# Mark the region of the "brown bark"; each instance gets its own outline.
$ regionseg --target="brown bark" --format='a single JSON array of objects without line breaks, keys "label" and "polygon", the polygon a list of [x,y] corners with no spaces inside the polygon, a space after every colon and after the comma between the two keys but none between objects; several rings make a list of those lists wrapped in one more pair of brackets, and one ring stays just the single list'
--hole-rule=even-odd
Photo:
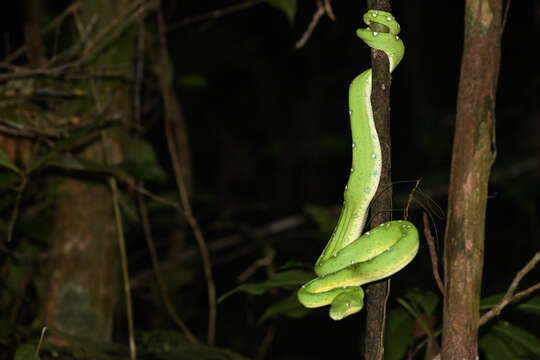
[{"label": "brown bark", "polygon": [[[110,339],[114,306],[116,301],[118,281],[118,257],[115,233],[113,209],[108,189],[102,185],[86,183],[80,180],[68,179],[59,187],[60,197],[57,202],[54,223],[53,238],[48,260],[49,266],[47,291],[44,295],[44,314],[46,326],[74,335],[102,340]],[[57,343],[67,343],[58,337],[51,339]]]},{"label": "brown bark", "polygon": [[[105,181],[92,181],[82,178],[66,178],[59,187],[59,197],[57,201],[44,287],[43,302],[45,325],[67,334],[102,341],[111,340],[114,311],[119,289],[119,266],[121,262],[119,257],[115,215],[110,190]],[[78,114],[83,118],[92,118],[97,112],[104,118],[114,117],[124,120],[129,119],[129,94],[126,87],[116,82],[96,81],[89,91],[94,97],[94,101]],[[119,133],[107,130],[102,132],[102,136],[84,150],[83,156],[93,162],[111,165],[121,163],[123,154]],[[130,60],[132,55],[131,40],[128,36],[117,41],[126,41],[121,44],[114,44],[110,47],[97,53],[92,63],[98,72],[113,66],[117,72],[124,71],[127,77],[130,71]],[[95,27],[105,26],[116,18],[127,4],[125,1],[112,2],[107,0],[88,0],[81,3],[80,20],[82,24],[87,24],[96,19],[100,23]],[[69,344],[68,338],[62,338],[61,333],[52,332],[49,340],[58,344]],[[90,40],[85,43],[90,48],[95,45]]]},{"label": "brown bark", "polygon": [[489,175],[494,156],[494,116],[495,98],[500,59],[500,44],[502,9],[501,0],[467,0],[465,12],[465,37],[457,104],[457,110],[450,183],[448,216],[445,239],[445,297],[444,301],[442,359],[468,360],[477,358],[478,337],[477,333],[481,280],[483,264],[485,215]]},{"label": "brown bark", "polygon": [[[389,70],[389,64],[387,56],[381,51],[372,49],[372,89],[371,100],[374,119],[381,144],[382,160],[381,176],[379,186],[372,205],[372,213],[371,228],[375,227],[382,223],[391,220],[391,213],[386,210],[392,209],[391,166],[390,112],[390,86],[391,80]],[[366,333],[364,355],[365,360],[382,360],[384,355],[384,334],[386,311],[386,305],[389,294],[390,280],[386,279],[366,286]],[[391,11],[389,0],[373,0],[368,2],[369,9]]]}]

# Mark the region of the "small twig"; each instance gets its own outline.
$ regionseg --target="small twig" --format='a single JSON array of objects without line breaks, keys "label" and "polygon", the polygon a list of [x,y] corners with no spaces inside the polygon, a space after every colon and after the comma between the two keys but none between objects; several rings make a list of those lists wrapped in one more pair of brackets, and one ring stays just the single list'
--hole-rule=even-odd
[{"label": "small twig", "polygon": [[438,255],[436,250],[435,241],[430,229],[429,219],[425,211],[423,214],[424,234],[428,245],[432,266],[434,278],[441,293],[444,295],[444,285],[441,279],[439,271]]},{"label": "small twig", "polygon": [[[513,302],[523,298],[529,295],[533,292],[540,289],[540,282],[522,291],[515,294],[514,293],[522,278],[536,266],[540,261],[540,252],[537,252],[533,257],[516,275],[502,300],[497,305],[493,307],[480,318],[478,323],[478,327],[485,325],[489,320],[498,315],[504,307]],[[417,345],[413,353],[416,353],[429,342],[427,337]],[[431,359],[434,360],[440,360],[440,353]],[[441,334],[441,330],[437,330],[434,334],[434,336],[438,336]],[[423,221],[427,221],[426,216]]]},{"label": "small twig", "polygon": [[263,360],[265,359],[267,355],[273,340],[275,337],[276,329],[276,325],[271,325],[268,329],[259,347],[255,360]]},{"label": "small twig", "polygon": [[164,280],[161,271],[155,245],[152,234],[150,223],[148,217],[146,205],[141,193],[137,193],[137,200],[140,213],[144,234],[150,254],[155,277],[167,312],[176,324],[182,331],[188,340],[192,343],[196,344],[198,341],[177,313],[171,300]]},{"label": "small twig", "polygon": [[128,265],[127,254],[124,235],[122,219],[119,204],[117,184],[116,180],[112,176],[109,180],[109,185],[111,190],[115,216],[118,242],[119,246],[123,279],[124,294],[126,303],[126,312],[128,324],[130,359],[135,360],[137,351],[135,342],[134,325],[132,304],[130,288],[130,283]]},{"label": "small twig", "polygon": [[328,16],[332,21],[336,21],[336,17],[333,11],[331,3],[332,0],[324,0],[324,6],[326,13]]},{"label": "small twig", "polygon": [[[80,8],[81,2],[77,0],[76,2],[67,7],[63,12],[54,19],[46,26],[44,28],[42,32],[45,36],[51,29],[55,28],[59,24],[69,15],[74,13]],[[16,59],[21,55],[27,50],[27,46],[25,44],[7,56],[0,65],[0,66],[5,67],[9,67],[9,64]]]},{"label": "small twig", "polygon": [[507,0],[502,22],[501,27],[501,38],[504,31],[506,24],[510,8],[511,2],[511,0]]},{"label": "small twig", "polygon": [[41,333],[37,348],[36,349],[34,356],[35,359],[39,359],[39,352],[41,348],[45,335],[45,334],[48,329],[46,326],[44,326],[41,331]]},{"label": "small twig", "polygon": [[[257,238],[270,237],[274,235],[286,232],[299,227],[307,222],[308,218],[302,215],[294,215],[285,218],[276,220],[254,230],[249,233],[249,238]],[[238,233],[210,241],[208,244],[209,251],[214,254],[230,249],[235,248],[234,252],[228,251],[230,254],[234,254],[235,257],[247,252],[248,251],[236,248],[246,242],[245,234]],[[196,249],[192,247],[186,249],[174,259],[177,261],[189,263],[198,260],[200,256],[200,252]],[[153,277],[153,273],[148,271],[143,271],[133,277],[132,287],[137,288],[148,282],[151,277]],[[169,261],[161,264],[160,269],[168,271],[177,265]],[[243,248],[249,251],[256,249],[258,245],[251,243]],[[226,256],[221,255],[218,259],[225,264]],[[339,210],[336,207],[336,212]]]},{"label": "small twig", "polygon": [[256,260],[247,268],[239,275],[237,277],[237,281],[238,283],[242,283],[248,280],[259,268],[268,266],[272,264],[274,259],[274,254],[273,252],[269,252],[268,254],[263,257]]},{"label": "small twig", "polygon": [[136,51],[133,69],[133,95],[132,99],[133,121],[137,126],[141,126],[142,110],[142,106],[141,102],[142,96],[142,89],[144,72],[146,43],[145,42],[145,33],[146,33],[142,19],[139,19],[137,26]]},{"label": "small twig", "polygon": [[336,19],[332,11],[329,12],[328,9],[332,10],[330,5],[328,1],[323,2],[322,0],[317,0],[317,8],[313,15],[312,19],[306,30],[300,39],[295,43],[294,47],[297,49],[302,48],[307,42],[311,36],[319,21],[324,14],[328,14],[328,15],[332,20]]},{"label": "small twig", "polygon": [[230,6],[225,8],[213,10],[202,14],[185,18],[169,26],[167,31],[171,31],[184,26],[195,23],[207,20],[213,19],[217,19],[223,16],[243,10],[265,2],[267,0],[253,0],[249,1],[246,1],[242,3]]},{"label": "small twig", "polygon": [[22,196],[26,186],[26,176],[23,174],[21,174],[22,178],[21,183],[18,189],[17,188],[17,193],[15,201],[15,205],[11,215],[8,227],[7,234],[7,243],[11,242],[15,225],[17,221],[20,208],[20,205],[22,200]]},{"label": "small twig", "polygon": [[408,220],[408,214],[409,208],[413,198],[415,192],[418,187],[421,180],[422,180],[421,178],[417,180],[414,187],[410,193],[408,198],[406,206],[405,205],[404,218],[406,220]]},{"label": "small twig", "polygon": [[[215,341],[217,309],[216,292],[213,278],[211,261],[206,241],[198,224],[196,219],[193,215],[187,189],[183,175],[182,167],[178,156],[176,143],[174,137],[174,126],[172,117],[174,104],[170,88],[171,88],[170,80],[165,74],[161,74],[160,78],[162,94],[164,98],[165,110],[165,127],[166,139],[175,177],[177,188],[182,205],[184,217],[191,228],[194,234],[203,262],[203,269],[207,286],[209,308],[208,321],[208,332],[207,340],[211,346]],[[167,64],[168,53],[167,51],[166,28],[162,7],[160,5],[157,10],[157,18],[161,56],[161,60],[162,64]],[[164,65],[162,71],[167,72],[173,71]]]},{"label": "small twig", "polygon": [[515,292],[519,284],[523,277],[533,269],[540,261],[540,252],[536,252],[530,261],[516,274],[502,300],[498,304],[493,307],[487,312],[483,314],[479,321],[478,326],[481,326],[490,320],[494,317],[499,315],[503,308],[512,302],[522,298],[528,295],[534,291],[540,289],[540,282],[516,294]]}]

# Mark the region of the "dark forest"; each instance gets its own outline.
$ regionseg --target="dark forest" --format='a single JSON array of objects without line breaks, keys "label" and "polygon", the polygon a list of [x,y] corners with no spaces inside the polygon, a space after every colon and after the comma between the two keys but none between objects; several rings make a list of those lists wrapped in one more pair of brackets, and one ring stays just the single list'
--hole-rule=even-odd
[{"label": "dark forest", "polygon": [[[0,87],[0,359],[80,359],[374,359],[540,359],[540,76],[536,63],[540,30],[540,2],[513,0],[420,1],[246,0],[69,0],[56,1],[26,0],[6,5],[1,13]],[[351,173],[351,131],[348,99],[349,83],[370,66],[379,90],[372,90],[373,114],[382,144],[382,174],[364,232],[388,220],[408,219],[419,231],[419,251],[411,263],[393,275],[362,286],[367,293],[363,310],[337,322],[328,317],[328,307],[306,308],[297,299],[298,288],[315,277],[314,264],[331,237],[343,205],[344,187]],[[406,55],[389,77],[387,58],[369,48],[356,34],[358,27],[388,33],[388,28],[362,22],[362,16],[369,9],[390,10],[400,25]]]}]

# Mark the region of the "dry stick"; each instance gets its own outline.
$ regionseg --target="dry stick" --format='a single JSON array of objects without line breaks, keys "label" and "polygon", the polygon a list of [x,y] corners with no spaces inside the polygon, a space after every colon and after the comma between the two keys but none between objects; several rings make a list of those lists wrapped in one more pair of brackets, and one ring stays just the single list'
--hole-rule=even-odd
[{"label": "dry stick", "polygon": [[424,234],[429,250],[432,266],[434,278],[441,293],[444,295],[444,285],[441,279],[439,270],[438,255],[436,250],[435,241],[430,229],[429,219],[426,213],[424,211],[423,216]]},{"label": "dry stick", "polygon": [[254,6],[266,2],[266,0],[251,0],[253,1],[248,1],[228,7],[220,9],[213,10],[209,12],[194,16],[185,18],[176,23],[169,26],[167,31],[171,31],[184,26],[194,23],[200,22],[205,20],[216,19],[228,14],[234,13]]},{"label": "dry stick", "polygon": [[[73,55],[77,54],[80,58],[78,61],[82,63],[91,59],[97,54],[108,44],[115,40],[117,36],[131,24],[157,5],[157,1],[149,1],[141,0],[132,2],[123,13],[120,14],[110,22],[97,34],[93,37],[88,37],[88,39],[81,38],[79,43],[84,42],[82,45],[84,50],[82,54],[78,54],[77,50]],[[60,54],[50,61],[53,62],[63,61],[67,56],[68,60],[72,55],[71,53],[73,48],[77,49],[81,45],[76,43],[73,47]]]},{"label": "dry stick", "polygon": [[[502,300],[497,305],[493,307],[480,318],[478,322],[478,327],[485,325],[490,320],[496,316],[498,316],[504,307],[515,301],[523,298],[529,295],[533,292],[540,289],[540,282],[514,295],[516,289],[523,277],[533,269],[540,261],[540,252],[536,252],[532,259],[517,273]],[[433,358],[433,360],[440,360],[440,354]]]},{"label": "dry stick", "polygon": [[327,14],[332,21],[336,21],[336,17],[333,11],[331,3],[332,0],[324,0],[324,6]]},{"label": "dry stick", "polygon": [[13,235],[15,225],[17,221],[20,208],[20,205],[22,201],[22,195],[26,187],[26,175],[23,173],[21,173],[21,185],[18,187],[16,196],[14,209],[13,209],[8,226],[7,235],[7,243],[11,242]]},{"label": "dry stick", "polygon": [[259,347],[259,349],[255,358],[255,360],[263,360],[265,359],[267,355],[274,338],[275,338],[276,328],[276,324],[272,324],[268,329]]},{"label": "dry stick", "polygon": [[[193,214],[182,172],[181,165],[178,157],[176,144],[173,135],[173,120],[171,117],[173,104],[173,100],[167,88],[169,84],[162,73],[161,78],[162,93],[164,98],[165,110],[165,127],[166,139],[170,155],[175,176],[176,183],[183,209],[183,214],[194,234],[203,262],[203,268],[207,286],[209,307],[208,326],[208,343],[212,345],[215,340],[215,333],[217,309],[216,295],[209,253],[204,237]],[[166,29],[162,8],[160,5],[157,11],[157,16],[162,62],[166,63],[167,52]]]},{"label": "dry stick", "polygon": [[406,220],[408,220],[408,216],[409,208],[412,202],[414,194],[418,187],[421,180],[422,179],[418,179],[415,184],[414,188],[412,190],[409,194],[409,195],[406,206],[405,205],[404,218]]},{"label": "dry stick", "polygon": [[41,348],[47,329],[48,330],[47,326],[44,326],[41,331],[40,339],[39,340],[38,345],[34,354],[34,358],[39,359],[39,352]]},{"label": "dry stick", "polygon": [[317,9],[313,15],[312,19],[306,30],[300,39],[296,42],[294,47],[297,49],[302,48],[307,42],[311,36],[318,23],[320,19],[325,13],[333,20],[335,20],[335,16],[333,13],[329,0],[322,1],[318,0],[317,3]]},{"label": "dry stick", "polygon": [[157,281],[159,290],[166,309],[169,315],[191,343],[198,343],[197,339],[194,336],[177,313],[168,294],[167,288],[162,276],[156,249],[152,234],[151,227],[148,219],[147,208],[141,193],[137,193],[137,200],[140,212],[145,238],[150,254],[155,277]]},{"label": "dry stick", "polygon": [[[81,3],[78,1],[67,7],[64,11],[49,23],[42,31],[43,35],[47,34],[51,29],[55,28],[57,24],[59,24],[69,15],[79,10]],[[27,50],[26,43],[6,57],[0,65],[2,66],[6,66],[16,59],[21,55]]]},{"label": "dry stick", "polygon": [[[15,78],[23,78],[37,76],[63,76],[64,72],[70,69],[76,69],[99,53],[101,49],[116,38],[124,29],[150,9],[155,6],[156,1],[145,2],[141,1],[135,2],[116,18],[108,24],[105,28],[92,38],[89,36],[91,31],[87,29],[93,26],[91,22],[87,27],[86,36],[82,36],[78,43],[74,45],[69,49],[51,59],[49,63],[53,65],[58,64],[58,65],[47,68],[18,71],[5,74],[0,74],[0,81],[3,81]],[[65,62],[74,56],[76,59],[70,62]],[[84,52],[80,54],[80,48],[84,48]],[[90,42],[90,46],[86,45]]]},{"label": "dry stick", "polygon": [[534,291],[540,289],[540,282],[514,295],[515,292],[519,284],[523,277],[533,269],[540,261],[540,252],[537,252],[527,264],[516,274],[503,298],[497,305],[493,307],[480,318],[478,325],[480,327],[494,317],[499,315],[503,308],[509,304],[514,301],[522,298],[528,295]]},{"label": "dry stick", "polygon": [[[152,234],[151,226],[148,217],[147,207],[141,191],[138,191],[136,197],[139,209],[146,242],[150,253],[154,275],[158,284],[158,288],[164,303],[166,311],[183,333],[186,338],[192,343],[199,343],[194,336],[177,313],[173,305],[163,278]],[[145,48],[144,37],[145,33],[141,18],[138,25],[137,48],[137,58],[134,67],[134,78],[133,111],[134,123],[140,126],[141,118],[141,94],[144,65],[144,56]],[[143,188],[144,183],[141,181],[137,184],[137,188]]]},{"label": "dry stick", "polygon": [[130,288],[130,283],[128,265],[126,248],[121,214],[119,206],[117,183],[115,179],[111,177],[109,180],[109,184],[112,192],[113,203],[116,223],[117,234],[121,257],[122,272],[123,278],[124,292],[126,303],[126,309],[128,324],[129,340],[130,360],[136,360],[136,348],[134,330],[134,326],[132,304]]}]

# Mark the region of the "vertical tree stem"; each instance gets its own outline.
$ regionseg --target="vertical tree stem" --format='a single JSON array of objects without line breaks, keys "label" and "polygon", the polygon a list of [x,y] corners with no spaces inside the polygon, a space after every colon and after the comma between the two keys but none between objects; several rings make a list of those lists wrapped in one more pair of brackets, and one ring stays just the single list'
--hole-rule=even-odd
[{"label": "vertical tree stem", "polygon": [[502,0],[467,0],[465,10],[465,23],[464,46],[458,94],[456,122],[454,137],[449,194],[448,214],[445,238],[445,296],[444,301],[442,359],[471,360],[476,358],[478,343],[477,330],[484,249],[484,230],[488,183],[491,166],[495,158],[494,149],[495,98],[500,59],[500,41],[502,17]]},{"label": "vertical tree stem", "polygon": [[[379,187],[372,203],[372,213],[371,228],[375,227],[391,219],[392,198],[391,175],[391,163],[390,116],[389,100],[390,96],[390,83],[389,62],[387,57],[382,51],[371,49],[372,63],[372,88],[371,101],[374,120],[381,144],[382,160],[382,166]],[[389,294],[390,280],[383,280],[366,286],[366,333],[364,355],[365,360],[382,360],[384,353],[384,333],[386,310],[386,304]],[[368,0],[368,9],[390,11],[390,5],[389,0]]]}]

